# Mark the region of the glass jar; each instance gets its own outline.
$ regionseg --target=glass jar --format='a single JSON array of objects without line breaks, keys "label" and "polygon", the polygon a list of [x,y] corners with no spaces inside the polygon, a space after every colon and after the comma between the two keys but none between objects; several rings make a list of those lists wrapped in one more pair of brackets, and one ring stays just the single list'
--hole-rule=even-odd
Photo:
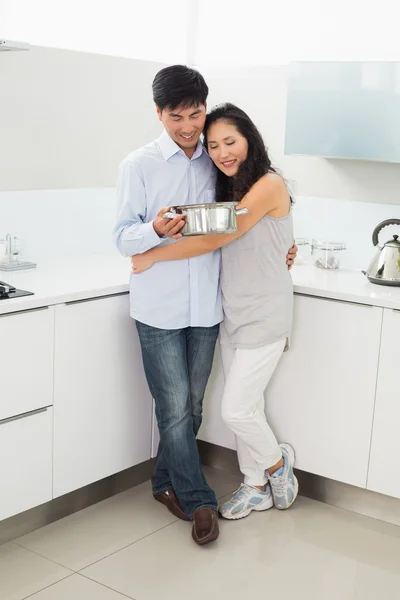
[{"label": "glass jar", "polygon": [[310,252],[309,248],[310,244],[308,238],[299,238],[295,237],[295,243],[297,247],[298,252],[294,264],[296,266],[298,266],[306,264],[310,262]]},{"label": "glass jar", "polygon": [[6,259],[6,250],[7,248],[5,239],[0,239],[0,262],[7,260]]},{"label": "glass jar", "polygon": [[314,265],[320,268],[329,269],[338,269],[340,266],[340,253],[346,249],[346,245],[341,242],[330,242],[317,240],[313,239],[311,245],[311,253]]}]

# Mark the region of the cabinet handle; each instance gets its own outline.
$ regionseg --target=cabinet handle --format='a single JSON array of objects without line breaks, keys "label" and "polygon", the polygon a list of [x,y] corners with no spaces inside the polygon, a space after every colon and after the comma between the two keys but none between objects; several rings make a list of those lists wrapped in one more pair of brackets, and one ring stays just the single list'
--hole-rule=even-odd
[{"label": "cabinet handle", "polygon": [[18,310],[20,311],[15,311],[7,313],[0,314],[0,318],[9,317],[13,316],[14,315],[18,315],[26,313],[30,313],[42,311],[49,310],[49,306],[44,306],[46,307],[40,307],[28,309]]},{"label": "cabinet handle", "polygon": [[365,307],[366,308],[374,308],[374,305],[361,303],[362,302],[357,302],[348,300],[344,300],[327,297],[324,297],[310,294],[306,294],[295,292],[294,295],[304,297],[317,299],[326,301],[352,305]]},{"label": "cabinet handle", "polygon": [[86,298],[78,300],[66,302],[65,305],[68,306],[85,303],[108,298],[116,297],[120,296],[129,295],[128,291],[124,292],[122,292],[104,295],[88,298]]},{"label": "cabinet handle", "polygon": [[19,420],[33,416],[47,411],[49,407],[43,407],[45,408],[38,409],[21,414],[1,420],[0,421],[0,426],[4,424]]}]

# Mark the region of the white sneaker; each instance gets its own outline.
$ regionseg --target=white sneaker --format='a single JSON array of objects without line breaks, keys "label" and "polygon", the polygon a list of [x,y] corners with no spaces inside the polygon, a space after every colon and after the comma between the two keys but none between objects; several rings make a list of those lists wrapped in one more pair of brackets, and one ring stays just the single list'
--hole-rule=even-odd
[{"label": "white sneaker", "polygon": [[295,454],[293,448],[288,444],[280,444],[284,461],[284,466],[270,476],[267,470],[266,474],[269,479],[272,494],[275,507],[280,510],[284,510],[290,507],[294,502],[298,494],[298,482],[293,470],[295,459]]},{"label": "white sneaker", "polygon": [[263,511],[271,508],[274,504],[269,484],[267,484],[266,491],[263,491],[255,487],[242,483],[231,499],[220,506],[219,511],[220,515],[227,519],[240,519],[249,515],[251,511]]}]

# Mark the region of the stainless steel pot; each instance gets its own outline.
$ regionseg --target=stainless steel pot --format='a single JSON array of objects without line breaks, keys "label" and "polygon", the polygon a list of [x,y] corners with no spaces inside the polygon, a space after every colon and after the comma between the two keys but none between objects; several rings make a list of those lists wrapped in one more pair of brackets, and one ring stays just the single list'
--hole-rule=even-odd
[{"label": "stainless steel pot", "polygon": [[236,217],[240,215],[248,214],[249,210],[246,208],[236,209],[238,202],[222,202],[218,203],[212,203],[175,206],[168,212],[163,214],[163,218],[170,219],[174,218],[178,215],[184,215],[186,223],[181,233],[185,236],[201,235],[223,233],[235,233],[237,230],[237,224]]},{"label": "stainless steel pot", "polygon": [[375,229],[373,233],[373,244],[379,248],[379,250],[367,270],[363,272],[372,283],[391,286],[400,286],[400,243],[398,240],[399,236],[395,235],[381,247],[379,245],[378,235],[383,228],[389,225],[400,225],[400,219],[389,219],[380,223]]}]

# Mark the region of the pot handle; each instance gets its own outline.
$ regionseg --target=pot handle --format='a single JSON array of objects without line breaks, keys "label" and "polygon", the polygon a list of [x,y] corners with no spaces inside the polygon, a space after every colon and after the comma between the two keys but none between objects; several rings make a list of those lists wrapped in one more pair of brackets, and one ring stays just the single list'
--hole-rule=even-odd
[{"label": "pot handle", "polygon": [[[242,215],[249,214],[249,211],[250,212],[248,208],[243,208],[235,210],[235,215],[238,216]],[[399,222],[400,224],[400,221]]]},{"label": "pot handle", "polygon": [[182,212],[183,213],[178,213],[170,211],[163,214],[162,218],[167,219],[172,219],[179,216],[184,217],[186,213]]},{"label": "pot handle", "polygon": [[372,239],[374,246],[378,246],[379,242],[378,236],[381,230],[385,227],[391,225],[399,225],[400,227],[400,219],[397,219],[393,218],[395,219],[390,219],[382,221],[381,223],[377,225],[373,232],[372,237]]}]

